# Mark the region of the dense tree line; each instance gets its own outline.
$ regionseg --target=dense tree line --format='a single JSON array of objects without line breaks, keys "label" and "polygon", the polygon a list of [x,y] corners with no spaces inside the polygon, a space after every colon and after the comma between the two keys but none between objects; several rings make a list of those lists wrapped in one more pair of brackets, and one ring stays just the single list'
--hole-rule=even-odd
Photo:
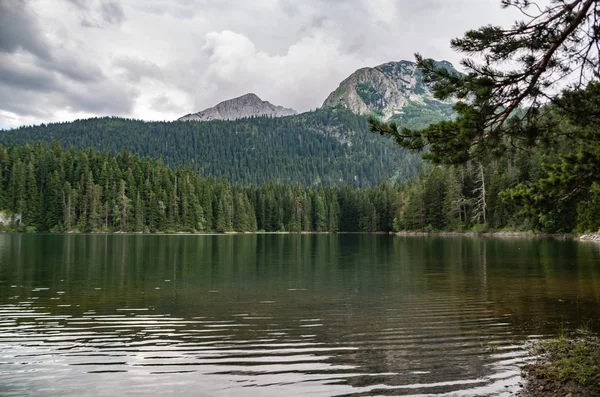
[{"label": "dense tree line", "polygon": [[206,176],[224,177],[232,183],[246,185],[272,181],[283,183],[301,183],[306,186],[337,186],[348,185],[356,187],[374,186],[385,180],[400,182],[413,178],[418,172],[420,164],[419,156],[397,147],[388,139],[366,133],[366,119],[343,109],[328,108],[291,117],[277,118],[260,117],[231,121],[189,122],[148,122],[116,118],[96,118],[66,123],[58,123],[0,131],[0,142],[3,146],[29,144],[40,141],[50,145],[56,139],[65,147],[73,147],[78,150],[93,149],[119,153],[127,146],[132,153],[159,159],[171,166],[186,165]]},{"label": "dense tree line", "polygon": [[588,194],[555,207],[551,212],[533,212],[517,200],[521,190],[548,178],[548,167],[559,163],[565,143],[557,147],[455,166],[425,166],[417,178],[402,185],[383,183],[372,188],[334,187],[306,187],[301,184],[285,184],[269,182],[253,186],[234,185],[221,178],[205,177],[188,166],[169,167],[162,162],[132,154],[126,149],[118,156],[107,152],[65,150],[56,142],[49,148],[41,144],[0,148],[0,208],[5,214],[18,215],[11,228],[47,231],[202,232],[256,231],[375,232],[403,231],[532,230],[563,233],[597,231],[600,227],[600,187],[596,184]]},{"label": "dense tree line", "polygon": [[300,232],[305,231],[328,232],[391,231],[399,190],[385,183],[372,188],[305,187],[301,184],[287,185],[272,182],[254,186],[233,185],[222,179],[205,177],[188,166],[168,167],[163,162],[132,154],[126,149],[117,156],[107,152],[65,150],[56,142],[49,148],[41,144],[0,148],[0,208],[15,219],[10,228],[45,231],[71,231],[177,232],[282,231]]},{"label": "dense tree line", "polygon": [[[467,32],[464,36],[450,41],[454,50],[467,55],[461,62],[467,74],[459,74],[417,54],[417,64],[437,99],[455,101],[453,118],[422,127],[370,119],[370,131],[389,136],[400,146],[410,150],[423,150],[426,159],[451,167],[446,171],[472,169],[468,174],[478,176],[479,182],[473,190],[477,195],[462,193],[465,205],[472,207],[476,218],[485,223],[498,221],[487,210],[491,197],[484,193],[491,187],[483,182],[503,187],[502,202],[521,207],[513,214],[536,229],[553,232],[597,231],[600,226],[600,58],[600,0],[551,1],[544,6],[528,0],[502,0],[501,5],[521,11],[523,18],[509,27],[487,25]],[[496,168],[495,161],[513,162],[520,155],[534,158],[541,175],[530,178],[514,173],[511,167]],[[507,180],[505,185],[494,180],[494,176]],[[565,90],[558,92],[558,82]]]},{"label": "dense tree line", "polygon": [[453,231],[486,231],[490,230],[537,231],[551,233],[596,232],[600,231],[600,184],[594,183],[580,194],[563,200],[560,196],[552,196],[552,200],[545,206],[540,203],[548,197],[540,194],[532,194],[532,189],[542,184],[551,196],[551,186],[558,177],[553,173],[555,168],[564,166],[564,157],[572,145],[565,141],[561,145],[496,157],[491,157],[484,161],[473,161],[454,166],[431,165],[424,167],[419,176],[402,187],[394,224],[394,230]]}]

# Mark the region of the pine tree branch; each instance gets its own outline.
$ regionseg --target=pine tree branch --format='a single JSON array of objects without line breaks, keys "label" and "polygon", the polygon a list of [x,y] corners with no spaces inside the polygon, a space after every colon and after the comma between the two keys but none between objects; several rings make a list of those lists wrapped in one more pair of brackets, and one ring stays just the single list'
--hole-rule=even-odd
[{"label": "pine tree branch", "polygon": [[[555,53],[559,48],[584,20],[590,8],[598,0],[586,0],[579,12],[548,50],[538,64],[526,89],[511,102],[503,113],[504,115],[500,120],[498,125],[495,126],[495,129],[500,129],[504,124],[508,118],[520,105],[524,99],[534,91],[539,80],[542,75],[546,70]],[[575,5],[578,1],[571,4]]]}]

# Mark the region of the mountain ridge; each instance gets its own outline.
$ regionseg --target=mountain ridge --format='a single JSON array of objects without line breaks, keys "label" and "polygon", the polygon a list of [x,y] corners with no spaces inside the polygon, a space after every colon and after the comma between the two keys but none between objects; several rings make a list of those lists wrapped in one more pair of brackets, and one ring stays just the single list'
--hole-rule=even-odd
[{"label": "mountain ridge", "polygon": [[224,120],[235,120],[243,118],[258,116],[283,117],[297,114],[297,112],[293,109],[275,105],[267,101],[264,101],[252,92],[238,97],[223,101],[214,106],[195,113],[188,114],[178,119],[178,121],[201,121]]},{"label": "mountain ridge", "polygon": [[385,180],[402,183],[418,174],[420,154],[407,152],[386,137],[368,133],[367,119],[344,109],[323,109],[289,117],[256,117],[231,121],[187,122],[180,121],[156,122],[107,117],[81,120],[76,122],[41,125],[0,132],[0,144],[6,147],[41,142],[48,146],[58,141],[65,148],[80,150],[92,149],[118,153],[127,148],[130,153],[161,160],[173,169],[179,166],[190,167],[203,175],[225,179],[238,185],[259,185],[265,182],[276,182],[309,186],[337,186],[346,185],[358,187],[374,186]]},{"label": "mountain ridge", "polygon": [[[343,80],[335,90],[330,93],[322,104],[321,108],[341,106],[356,114],[363,115],[376,115],[386,121],[406,121],[419,113],[428,113],[423,121],[438,121],[451,117],[453,101],[438,101],[424,81],[423,76],[416,63],[411,61],[403,60],[387,62],[373,67],[365,67],[358,69]],[[263,100],[252,92],[241,96],[223,101],[212,107],[180,117],[177,121],[194,121],[235,120],[243,118],[264,116],[273,117],[291,116],[299,114],[294,109],[278,106]],[[436,61],[437,66],[459,73],[449,61]],[[411,116],[406,116],[407,111]]]},{"label": "mountain ridge", "polygon": [[[349,102],[326,100],[323,108],[299,114],[287,108],[288,117],[273,111],[277,107],[253,94],[247,94],[219,104],[202,112],[185,116],[176,121],[156,122],[106,117],[27,127],[0,132],[0,144],[7,146],[42,142],[48,145],[57,140],[64,147],[80,150],[93,149],[119,153],[126,147],[134,154],[162,160],[171,167],[188,166],[206,176],[223,177],[235,184],[254,185],[272,181],[313,186],[338,186],[345,185],[359,187],[374,186],[383,181],[402,183],[416,176],[421,164],[420,154],[402,149],[387,137],[368,133],[367,114],[386,115],[386,106],[392,109],[391,119],[402,126],[419,129],[453,116],[452,104],[435,100],[414,70],[410,61],[384,63],[376,68],[361,68],[342,82],[338,97],[343,97],[346,91],[353,91],[356,98],[358,89],[368,101],[361,100],[364,107],[353,112]],[[372,84],[373,78],[382,80],[381,86]],[[257,109],[270,109],[266,114],[257,114]],[[363,84],[355,77],[364,73]],[[203,122],[187,122],[195,119]]]}]

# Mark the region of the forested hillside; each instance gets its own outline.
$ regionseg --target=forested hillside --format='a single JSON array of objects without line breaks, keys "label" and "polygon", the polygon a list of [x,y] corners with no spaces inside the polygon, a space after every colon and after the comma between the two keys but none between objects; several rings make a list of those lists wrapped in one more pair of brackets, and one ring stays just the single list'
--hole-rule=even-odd
[{"label": "forested hillside", "polygon": [[5,216],[14,219],[11,229],[61,231],[194,232],[263,231],[330,231],[391,231],[399,189],[386,183],[373,188],[360,189],[327,187],[304,187],[300,184],[288,185],[267,182],[259,187],[244,187],[230,184],[223,179],[207,178],[186,167],[171,168],[158,161],[125,152],[115,156],[107,152],[63,150],[57,142],[50,149],[40,144],[6,148],[0,147],[0,208]]},{"label": "forested hillside", "polygon": [[39,144],[5,148],[0,145],[0,211],[9,216],[19,215],[10,229],[53,231],[201,232],[253,231],[382,232],[407,230],[434,231],[538,230],[548,232],[596,231],[600,225],[600,190],[596,188],[582,198],[557,206],[546,214],[527,212],[513,196],[519,192],[519,187],[544,180],[548,175],[542,164],[557,162],[561,148],[541,150],[532,155],[527,153],[490,160],[484,164],[472,162],[461,166],[426,166],[416,179],[401,185],[385,183],[370,188],[334,187],[307,187],[300,184],[263,183],[259,186],[232,185],[224,179],[205,177],[188,167],[170,168],[160,161],[131,154],[126,150],[116,156],[106,152],[65,150],[56,142],[51,148]]},{"label": "forested hillside", "polygon": [[266,181],[295,184],[299,182],[307,186],[337,186],[346,185],[356,187],[374,186],[383,181],[403,182],[412,178],[419,172],[420,156],[397,147],[387,138],[368,133],[366,119],[343,109],[329,108],[294,116],[279,118],[260,117],[233,121],[187,122],[149,122],[116,118],[99,118],[29,127],[0,132],[0,143],[5,146],[41,142],[49,144],[56,140],[65,148],[105,150],[117,154],[127,147],[132,153],[159,159],[171,166],[186,165],[206,176],[224,177],[232,183],[245,185],[256,184]]}]

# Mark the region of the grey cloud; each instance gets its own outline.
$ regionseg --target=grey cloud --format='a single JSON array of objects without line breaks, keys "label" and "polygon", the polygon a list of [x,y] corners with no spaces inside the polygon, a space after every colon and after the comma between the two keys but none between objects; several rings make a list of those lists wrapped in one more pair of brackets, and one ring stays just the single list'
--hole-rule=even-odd
[{"label": "grey cloud", "polygon": [[[112,79],[107,78],[100,67],[97,59],[91,58],[84,44],[65,36],[59,25],[50,20],[40,24],[38,17],[29,7],[35,4],[20,0],[0,0],[0,110],[46,121],[54,119],[58,111],[84,112],[94,114],[126,115],[131,113],[138,93],[130,87]],[[102,3],[103,19],[112,24],[122,23],[124,16],[121,7],[115,3]],[[87,15],[91,12],[85,1],[69,0],[78,14]],[[47,33],[56,40],[45,39]]]},{"label": "grey cloud", "polygon": [[323,27],[325,23],[329,18],[325,15],[317,15],[313,17],[310,22],[310,26],[314,28],[319,28]]},{"label": "grey cloud", "polygon": [[80,26],[87,28],[103,28],[112,25],[120,25],[126,18],[125,14],[122,7],[118,2],[112,1],[83,0],[64,0],[78,10],[80,18]]},{"label": "grey cloud", "polygon": [[164,15],[168,15],[175,18],[184,20],[194,18],[199,14],[203,14],[204,9],[203,4],[199,3],[195,0],[158,0],[151,2],[145,2],[140,6],[140,10],[151,14]]},{"label": "grey cloud", "polygon": [[160,67],[155,63],[136,57],[121,57],[116,59],[113,63],[115,67],[123,69],[128,80],[134,82],[139,82],[144,77],[160,80],[163,78],[163,73]]},{"label": "grey cloud", "polygon": [[[27,2],[20,0],[0,0],[0,52],[13,53],[21,48],[37,57],[39,65],[48,70],[53,70],[63,74],[68,77],[80,81],[94,81],[101,77],[101,70],[95,65],[87,63],[74,54],[69,53],[61,49],[53,49],[50,43],[45,40],[38,24],[27,7]],[[33,79],[31,84],[35,84],[39,80]]]},{"label": "grey cloud", "polygon": [[[412,59],[415,51],[437,59],[445,58],[457,65],[461,55],[450,50],[449,41],[469,29],[488,24],[510,24],[516,15],[499,11],[500,0],[292,0],[66,0],[60,1],[0,0],[0,111],[8,111],[12,119],[51,121],[80,113],[117,114],[143,118],[178,112],[173,103],[190,111],[212,106],[221,100],[253,91],[267,100],[302,111],[320,106],[327,94],[356,69],[394,60]],[[127,29],[120,29],[125,20]],[[223,35],[228,30],[234,35]]]},{"label": "grey cloud", "polygon": [[101,69],[96,65],[79,56],[79,54],[74,53],[70,53],[64,50],[56,50],[50,59],[43,59],[39,61],[40,65],[47,69],[53,70],[72,80],[80,82],[91,82],[100,80],[104,77]]},{"label": "grey cloud", "polygon": [[165,94],[161,94],[150,101],[150,105],[152,109],[156,111],[165,113],[166,112],[176,113],[177,112],[182,112],[181,107],[173,103],[169,97]]},{"label": "grey cloud", "polygon": [[293,17],[299,14],[300,13],[298,1],[281,0],[279,4],[280,4],[281,10],[286,14],[291,17]]},{"label": "grey cloud", "polygon": [[64,0],[71,4],[80,9],[85,9],[86,11],[89,7],[89,1],[87,0]]},{"label": "grey cloud", "polygon": [[20,89],[16,87],[5,85],[0,80],[0,110],[11,112],[20,115],[33,116],[42,119],[52,117],[52,108],[46,106],[45,101],[46,97],[40,96],[37,92]]},{"label": "grey cloud", "polygon": [[[21,80],[21,85],[15,79],[8,82],[3,79],[0,82],[0,109],[22,115],[52,118],[57,110],[71,109],[76,112],[86,112],[96,114],[125,115],[132,111],[134,101],[137,95],[117,84],[106,81],[84,85],[72,85],[50,79],[45,81],[45,84],[28,84]],[[40,73],[36,80],[41,80],[47,77]],[[4,70],[0,70],[0,76],[4,77]],[[36,78],[34,74],[28,77]]]},{"label": "grey cloud", "polygon": [[57,85],[56,76],[52,73],[46,70],[41,69],[31,65],[23,63],[5,56],[0,56],[0,83],[14,88],[30,91],[47,92],[56,89]]},{"label": "grey cloud", "polygon": [[43,58],[49,57],[48,46],[39,30],[38,24],[36,20],[31,14],[26,2],[22,0],[0,0],[0,51],[5,52],[13,52],[22,49]]},{"label": "grey cloud", "polygon": [[99,67],[74,52],[70,52],[64,48],[54,48],[52,54],[45,58],[37,57],[33,54],[23,53],[0,53],[0,110],[6,111],[19,115],[38,118],[43,121],[53,120],[57,111],[68,109],[78,112],[125,115],[131,112],[137,93],[115,81],[107,79]]},{"label": "grey cloud", "polygon": [[121,115],[125,115],[131,112],[137,93],[129,91],[118,84],[108,81],[103,81],[98,83],[77,87],[77,89],[71,89],[63,93],[60,100],[64,105],[79,111],[84,111],[97,114]]},{"label": "grey cloud", "polygon": [[[46,107],[41,98],[32,92],[20,90],[10,87],[4,86],[0,82],[0,109],[6,111],[19,115],[36,117],[43,120],[48,119],[52,116],[52,112],[50,108]],[[35,103],[35,107],[31,105]]]},{"label": "grey cloud", "polygon": [[102,26],[98,23],[93,21],[86,18],[82,18],[81,22],[81,26],[88,28],[102,28]]},{"label": "grey cloud", "polygon": [[120,25],[125,19],[125,15],[121,6],[115,2],[109,1],[111,2],[102,2],[101,7],[101,13],[104,20],[110,24]]}]

